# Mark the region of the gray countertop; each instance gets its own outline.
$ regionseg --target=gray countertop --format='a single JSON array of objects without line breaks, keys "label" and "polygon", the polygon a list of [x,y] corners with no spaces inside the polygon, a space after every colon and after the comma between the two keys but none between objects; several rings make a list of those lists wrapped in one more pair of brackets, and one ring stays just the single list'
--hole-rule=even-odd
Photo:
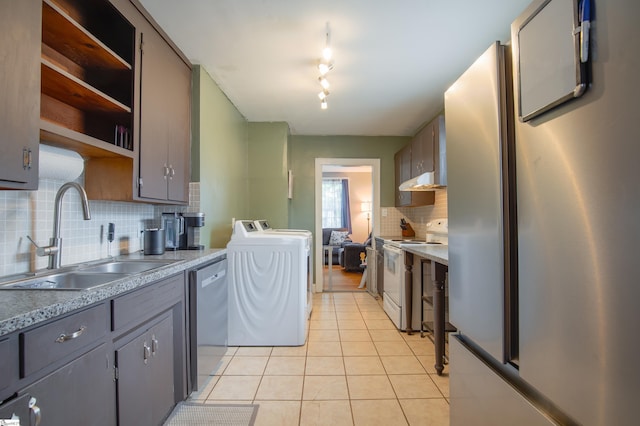
[{"label": "gray countertop", "polygon": [[[448,246],[436,245],[406,245],[401,248],[405,251],[419,256],[448,266]],[[384,240],[411,239],[415,239],[399,236],[377,236],[375,238]]]},{"label": "gray countertop", "polygon": [[405,251],[436,262],[448,266],[448,246],[428,245],[412,245],[403,247],[404,252]]},{"label": "gray countertop", "polygon": [[166,252],[162,255],[145,255],[138,253],[116,257],[115,259],[131,260],[136,259],[175,260],[174,263],[146,272],[125,277],[89,290],[74,291],[68,290],[0,290],[0,336],[22,329],[55,317],[116,296],[144,285],[192,268],[226,254],[226,249],[208,249],[200,251],[176,251]]}]

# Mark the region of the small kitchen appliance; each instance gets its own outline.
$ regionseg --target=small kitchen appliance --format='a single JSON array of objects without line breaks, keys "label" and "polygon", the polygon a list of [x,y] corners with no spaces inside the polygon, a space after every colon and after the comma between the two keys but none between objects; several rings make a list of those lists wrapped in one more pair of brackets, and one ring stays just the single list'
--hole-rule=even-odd
[{"label": "small kitchen appliance", "polygon": [[156,255],[163,254],[165,250],[165,234],[164,229],[153,228],[149,229],[144,229],[144,255]]},{"label": "small kitchen appliance", "polygon": [[205,246],[196,244],[196,228],[204,226],[205,222],[204,223],[205,214],[201,212],[185,212],[187,213],[180,213],[184,221],[184,232],[179,237],[179,250],[203,250]]},{"label": "small kitchen appliance", "polygon": [[178,212],[167,212],[162,214],[162,227],[165,231],[165,250],[178,250],[180,245],[180,236],[184,234],[184,218]]}]

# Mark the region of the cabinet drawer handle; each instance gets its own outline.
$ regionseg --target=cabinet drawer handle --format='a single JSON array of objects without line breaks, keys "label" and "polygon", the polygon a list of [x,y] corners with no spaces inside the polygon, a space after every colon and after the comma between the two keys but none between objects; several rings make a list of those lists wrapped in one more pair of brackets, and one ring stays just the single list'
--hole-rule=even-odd
[{"label": "cabinet drawer handle", "polygon": [[32,397],[29,401],[28,405],[32,415],[33,415],[34,420],[34,424],[35,426],[39,426],[41,422],[41,413],[40,408],[36,405],[37,401],[36,398]]},{"label": "cabinet drawer handle", "polygon": [[75,339],[81,336],[86,329],[88,327],[84,326],[81,326],[80,329],[71,334],[68,335],[63,333],[55,340],[57,343],[63,343],[67,341]]}]

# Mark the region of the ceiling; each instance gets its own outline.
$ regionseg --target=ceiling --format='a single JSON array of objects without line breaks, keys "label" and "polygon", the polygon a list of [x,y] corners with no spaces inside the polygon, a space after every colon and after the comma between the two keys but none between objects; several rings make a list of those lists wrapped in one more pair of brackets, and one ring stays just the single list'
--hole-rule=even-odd
[{"label": "ceiling", "polygon": [[[495,40],[508,41],[511,23],[532,0],[296,0],[139,0],[193,64],[202,65],[244,117],[251,122],[288,122],[292,135],[359,135],[412,136],[423,124],[443,110],[443,93],[470,64]],[[320,109],[317,65],[326,42],[326,25],[329,23],[334,68],[328,75],[331,85],[327,110]]]}]

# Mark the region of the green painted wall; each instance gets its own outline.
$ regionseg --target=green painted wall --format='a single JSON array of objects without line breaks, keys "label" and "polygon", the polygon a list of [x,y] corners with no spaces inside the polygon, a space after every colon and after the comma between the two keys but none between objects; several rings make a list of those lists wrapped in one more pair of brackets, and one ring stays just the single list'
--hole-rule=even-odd
[{"label": "green painted wall", "polygon": [[358,136],[298,136],[292,135],[290,139],[290,146],[289,167],[293,172],[294,179],[293,188],[293,198],[290,203],[289,216],[289,228],[315,230],[315,195],[314,191],[315,163],[315,158],[380,158],[381,186],[380,190],[381,206],[394,206],[395,190],[394,154],[410,141],[411,137],[380,137]]},{"label": "green painted wall", "polygon": [[286,228],[288,224],[288,148],[289,128],[286,122],[266,123],[253,122],[248,125],[249,165],[248,171],[249,187],[249,211],[252,218],[269,220],[273,228]]},{"label": "green painted wall", "polygon": [[206,213],[205,226],[200,235],[201,243],[208,247],[225,247],[231,235],[231,224],[232,218],[240,219],[248,217],[249,209],[249,181],[247,172],[248,164],[248,122],[220,89],[203,67],[194,64],[193,75],[192,123],[194,127],[193,132],[192,157],[192,181],[200,181],[201,210]]},{"label": "green painted wall", "polygon": [[[201,233],[201,242],[207,247],[225,247],[230,237],[232,219],[261,218],[267,219],[277,228],[288,228],[314,229],[314,174],[316,158],[379,158],[381,162],[381,206],[394,206],[394,154],[410,141],[410,137],[326,136],[291,136],[287,123],[249,123],[220,89],[204,68],[196,64],[193,68],[192,129],[192,181],[200,183],[201,210],[206,213],[205,226]],[[288,201],[288,169],[293,171],[293,199]]]}]

